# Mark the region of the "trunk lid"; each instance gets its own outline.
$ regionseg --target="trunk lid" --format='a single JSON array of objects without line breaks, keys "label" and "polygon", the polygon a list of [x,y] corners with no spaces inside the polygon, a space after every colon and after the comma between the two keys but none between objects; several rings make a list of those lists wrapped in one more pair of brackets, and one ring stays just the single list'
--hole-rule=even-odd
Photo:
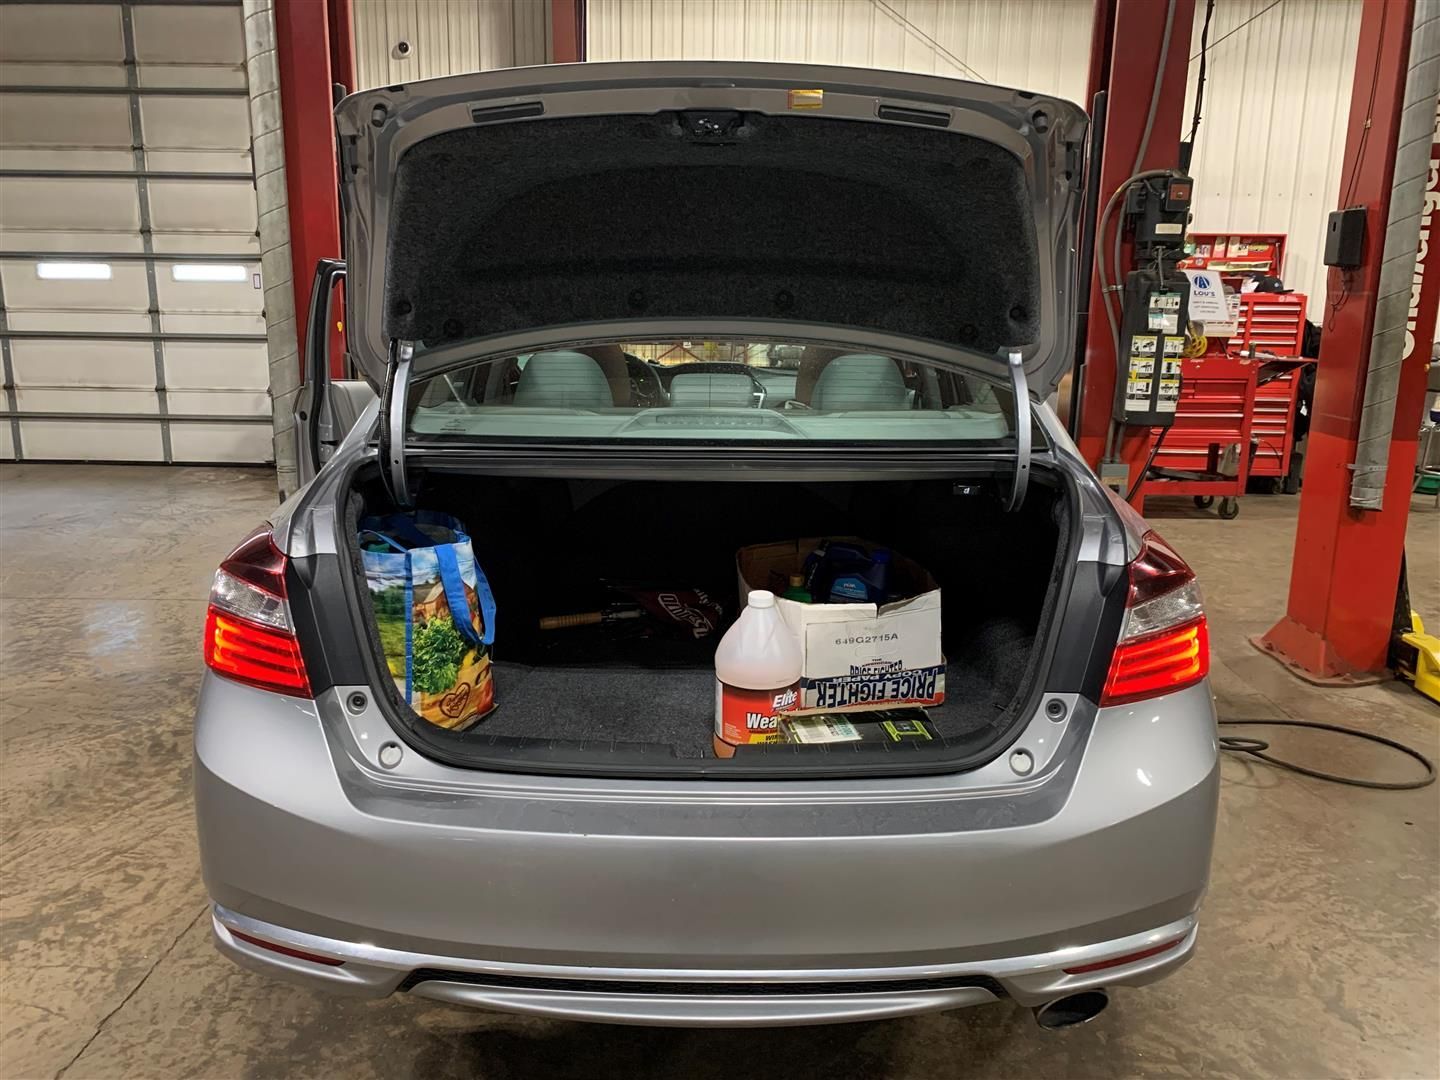
[{"label": "trunk lid", "polygon": [[489,340],[555,342],[637,331],[705,335],[717,326],[790,327],[793,336],[814,341],[880,339],[1013,381],[1020,367],[1031,394],[1046,394],[1070,365],[1085,115],[1075,104],[1006,88],[896,72],[756,63],[666,62],[569,65],[468,74],[367,91],[346,98],[336,109],[346,234],[351,355],[378,387],[404,357],[402,381],[453,361],[456,343],[479,356]]}]

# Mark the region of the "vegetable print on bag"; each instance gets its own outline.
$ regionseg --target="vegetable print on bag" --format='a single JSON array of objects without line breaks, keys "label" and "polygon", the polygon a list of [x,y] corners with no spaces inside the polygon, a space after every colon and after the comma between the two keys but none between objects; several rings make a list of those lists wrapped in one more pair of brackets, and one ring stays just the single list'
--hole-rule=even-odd
[{"label": "vegetable print on bag", "polygon": [[487,580],[476,562],[470,540],[459,521],[447,515],[426,511],[362,519],[359,539],[365,571],[383,651],[390,674],[412,709],[430,723],[452,730],[464,730],[488,714],[495,707],[491,651],[494,638],[495,604]]}]

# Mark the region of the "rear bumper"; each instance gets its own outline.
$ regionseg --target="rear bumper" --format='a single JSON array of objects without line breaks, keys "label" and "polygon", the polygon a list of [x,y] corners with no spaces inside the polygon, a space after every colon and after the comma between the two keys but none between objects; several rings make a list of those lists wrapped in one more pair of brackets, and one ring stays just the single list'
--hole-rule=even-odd
[{"label": "rear bumper", "polygon": [[[1033,745],[1040,768],[1031,776],[991,782],[975,773],[923,778],[816,782],[591,781],[450,769],[427,762],[408,777],[373,766],[377,740],[344,720],[342,698],[311,702],[277,697],[207,675],[196,722],[196,800],[203,866],[222,950],[245,965],[339,990],[374,995],[397,990],[506,1009],[637,1023],[803,1023],[949,1008],[1005,995],[1032,1005],[1073,989],[1149,981],[1183,963],[1193,945],[1195,913],[1207,884],[1218,791],[1214,714],[1207,686],[1041,729],[1064,753]],[[1185,939],[1173,950],[1121,968],[1072,977],[1062,970],[1148,948],[1167,934]],[[705,995],[704,986],[846,984],[845,991]],[[228,929],[344,962],[329,968],[248,945]],[[688,984],[680,995],[611,986],[612,982]],[[417,968],[465,975],[405,981]],[[581,988],[556,980],[600,981]]]},{"label": "rear bumper", "polygon": [[[401,990],[444,1002],[543,1016],[614,1023],[725,1027],[778,1026],[880,1019],[987,1003],[1007,997],[1029,1007],[1090,988],[1145,984],[1167,975],[1191,958],[1198,930],[1193,916],[1143,934],[1077,948],[959,964],[868,970],[662,970],[509,964],[404,951],[298,933],[242,916],[217,905],[212,911],[216,947],[243,966],[274,977],[354,996],[379,997]],[[1176,944],[1155,955],[1098,972],[1070,975],[1065,970],[1145,951],[1172,942]],[[329,965],[276,952],[237,936],[235,932],[341,963]]]}]

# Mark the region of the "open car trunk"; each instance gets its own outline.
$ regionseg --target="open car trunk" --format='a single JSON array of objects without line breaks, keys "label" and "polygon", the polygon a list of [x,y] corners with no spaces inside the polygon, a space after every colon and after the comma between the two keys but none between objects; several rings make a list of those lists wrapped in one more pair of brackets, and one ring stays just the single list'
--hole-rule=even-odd
[{"label": "open car trunk", "polygon": [[[782,755],[807,771],[856,765],[858,755],[921,755],[964,768],[999,752],[1031,710],[1047,631],[1062,590],[1073,516],[1068,488],[1053,474],[1037,469],[1023,508],[1004,513],[992,485],[960,477],[844,482],[571,479],[429,473],[419,489],[417,507],[445,512],[463,521],[497,604],[492,658],[496,711],[461,733],[436,728],[409,709],[386,671],[355,536],[362,516],[393,511],[372,468],[360,470],[348,502],[345,529],[377,676],[396,719],[424,752],[453,764],[550,771],[583,772],[587,763],[606,773],[622,763],[678,774],[707,775]],[[745,746],[728,761],[714,757],[714,650],[739,611],[736,550],[750,544],[823,536],[852,536],[892,548],[929,571],[941,588],[946,701],[927,710],[938,739],[919,745]],[[602,610],[635,589],[700,590],[724,606],[724,618],[715,633],[698,638],[645,617],[566,629],[541,629],[544,617]]]}]

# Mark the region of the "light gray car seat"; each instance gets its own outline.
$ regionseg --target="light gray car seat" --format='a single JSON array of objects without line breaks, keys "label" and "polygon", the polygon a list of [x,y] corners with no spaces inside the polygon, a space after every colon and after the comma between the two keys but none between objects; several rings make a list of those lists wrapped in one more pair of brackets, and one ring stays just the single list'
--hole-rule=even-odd
[{"label": "light gray car seat", "polygon": [[911,395],[894,361],[889,357],[876,354],[846,354],[829,361],[819,375],[810,397],[811,408],[821,411],[905,410],[911,407]]},{"label": "light gray car seat", "polygon": [[529,407],[607,409],[613,406],[611,387],[599,363],[589,356],[579,352],[559,350],[533,353],[526,362],[515,390],[513,402],[514,406]]}]

